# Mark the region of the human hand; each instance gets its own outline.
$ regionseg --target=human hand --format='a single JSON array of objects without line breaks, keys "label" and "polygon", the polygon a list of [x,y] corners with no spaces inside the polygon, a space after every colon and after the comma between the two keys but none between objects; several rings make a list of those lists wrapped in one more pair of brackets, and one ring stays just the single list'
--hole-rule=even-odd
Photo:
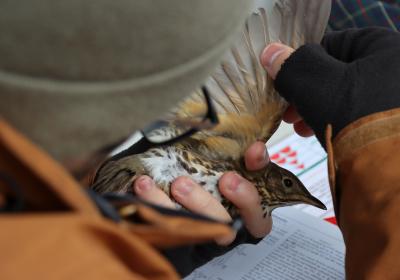
[{"label": "human hand", "polygon": [[[261,62],[266,69],[270,76],[275,80],[277,75],[283,64],[291,55],[295,50],[288,46],[278,43],[272,43],[267,45],[263,52],[261,56]],[[297,134],[304,137],[308,137],[314,135],[314,131],[309,127],[297,111],[294,105],[290,104],[283,116],[283,120],[288,123],[293,124],[294,129]]]},{"label": "human hand", "polygon": [[346,31],[327,34],[320,45],[310,44],[301,47],[296,51],[284,45],[275,43],[268,45],[261,56],[261,62],[275,81],[275,87],[278,91],[291,105],[285,115],[284,120],[294,123],[295,130],[301,135],[308,136],[311,132],[310,126],[320,141],[324,145],[324,130],[328,124],[332,124],[334,136],[347,125],[363,116],[395,108],[400,106],[400,84],[398,80],[400,76],[400,57],[398,53],[400,46],[400,34],[387,29],[377,28],[367,28],[363,29],[351,29]]},{"label": "human hand", "polygon": [[[238,209],[247,230],[254,238],[261,238],[267,235],[270,231],[272,227],[272,219],[268,216],[264,218],[260,202],[260,198],[256,189],[251,183],[233,172],[228,172],[223,175],[219,181],[219,189],[222,195],[234,204]],[[199,185],[186,177],[179,177],[171,184],[171,192],[174,199],[188,210],[222,221],[228,222],[232,219],[221,203]],[[134,192],[141,198],[152,203],[171,208],[175,208],[175,204],[165,193],[155,186],[155,184],[151,178],[147,176],[140,176],[134,183]],[[245,163],[248,170],[256,170],[264,168],[269,161],[269,157],[265,145],[261,142],[256,142],[246,151],[245,158]],[[218,245],[228,245],[235,241],[235,235],[221,240],[215,240]]]}]

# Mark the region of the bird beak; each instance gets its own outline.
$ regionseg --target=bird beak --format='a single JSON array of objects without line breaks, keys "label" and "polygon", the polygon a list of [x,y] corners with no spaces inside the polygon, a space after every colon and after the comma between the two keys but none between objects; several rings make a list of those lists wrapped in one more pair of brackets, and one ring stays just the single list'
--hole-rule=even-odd
[{"label": "bird beak", "polygon": [[307,199],[305,199],[303,203],[307,203],[308,204],[324,210],[327,210],[327,207],[318,199],[313,196],[310,195]]}]

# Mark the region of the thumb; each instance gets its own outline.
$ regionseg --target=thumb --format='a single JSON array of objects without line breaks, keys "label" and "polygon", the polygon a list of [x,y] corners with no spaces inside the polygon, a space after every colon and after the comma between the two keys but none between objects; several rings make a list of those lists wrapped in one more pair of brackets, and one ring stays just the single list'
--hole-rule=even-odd
[{"label": "thumb", "polygon": [[274,85],[276,90],[291,104],[293,105],[306,122],[314,131],[321,143],[324,142],[324,133],[326,126],[334,120],[334,116],[344,102],[346,87],[350,82],[345,74],[346,72],[347,64],[336,59],[328,54],[322,46],[314,44],[304,45],[295,51],[291,48],[282,44],[274,43],[267,46],[261,56],[261,62],[271,76],[275,81]]},{"label": "thumb", "polygon": [[267,45],[261,55],[261,63],[265,68],[269,75],[275,80],[276,76],[285,60],[289,58],[289,57],[295,50],[292,48],[288,46],[278,43],[272,43],[268,45]]}]

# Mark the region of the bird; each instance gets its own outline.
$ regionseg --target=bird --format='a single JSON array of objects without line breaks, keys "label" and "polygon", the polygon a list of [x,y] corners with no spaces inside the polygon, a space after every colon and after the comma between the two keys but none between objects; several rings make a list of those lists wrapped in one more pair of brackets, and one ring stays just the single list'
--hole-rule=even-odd
[{"label": "bird", "polygon": [[106,193],[110,192],[125,193],[133,192],[132,184],[140,175],[147,175],[153,178],[157,186],[172,198],[170,190],[171,184],[178,176],[189,176],[221,202],[232,217],[239,215],[235,206],[222,196],[218,190],[218,180],[225,172],[234,171],[254,184],[259,194],[264,216],[270,216],[273,210],[279,207],[303,203],[326,209],[325,205],[310,193],[300,180],[291,172],[270,161],[264,169],[257,171],[247,171],[244,162],[244,155],[247,148],[253,143],[260,140],[266,143],[277,129],[289,104],[274,90],[273,82],[259,62],[259,57],[264,47],[271,42],[282,42],[296,49],[307,42],[318,43],[322,37],[330,11],[329,1],[311,0],[290,1],[286,0],[278,0],[270,7],[259,5],[248,18],[242,32],[234,45],[225,55],[217,70],[208,78],[202,90],[198,89],[180,103],[165,117],[167,125],[152,131],[154,138],[180,135],[186,128],[180,124],[201,119],[207,110],[207,103],[204,97],[204,87],[208,92],[217,114],[218,124],[212,128],[201,130],[175,143],[154,147],[138,154],[128,154],[122,157],[107,159],[97,170],[91,184],[91,188],[98,193]]}]

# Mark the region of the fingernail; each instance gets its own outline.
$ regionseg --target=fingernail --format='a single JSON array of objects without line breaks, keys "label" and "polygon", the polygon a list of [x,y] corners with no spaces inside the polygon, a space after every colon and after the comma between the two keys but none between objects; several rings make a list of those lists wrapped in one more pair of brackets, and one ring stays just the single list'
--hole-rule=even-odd
[{"label": "fingernail", "polygon": [[267,164],[268,164],[270,160],[268,152],[266,147],[264,146],[266,145],[260,145],[257,152],[257,160],[259,164],[261,167],[262,168]]},{"label": "fingernail", "polygon": [[189,194],[192,191],[193,187],[193,182],[189,179],[182,179],[178,181],[177,181],[174,186],[174,191],[179,195],[185,196]]},{"label": "fingernail", "polygon": [[150,178],[146,177],[142,177],[138,179],[137,185],[136,185],[138,190],[141,192],[146,192],[150,190],[153,187],[154,183]]},{"label": "fingernail", "polygon": [[267,164],[268,162],[269,164],[270,159],[269,154],[267,148],[265,148],[264,151],[263,156],[263,160],[262,158],[263,163]]},{"label": "fingernail", "polygon": [[286,50],[286,46],[276,43],[271,43],[273,44],[269,44],[264,50],[261,55],[261,62],[265,68],[266,67],[269,70],[273,70],[271,69],[273,65],[273,64],[277,57],[281,54]]},{"label": "fingernail", "polygon": [[227,181],[228,187],[228,189],[233,192],[239,191],[238,190],[240,185],[242,181],[242,179],[239,175],[234,173],[234,174],[231,175],[228,182]]}]

